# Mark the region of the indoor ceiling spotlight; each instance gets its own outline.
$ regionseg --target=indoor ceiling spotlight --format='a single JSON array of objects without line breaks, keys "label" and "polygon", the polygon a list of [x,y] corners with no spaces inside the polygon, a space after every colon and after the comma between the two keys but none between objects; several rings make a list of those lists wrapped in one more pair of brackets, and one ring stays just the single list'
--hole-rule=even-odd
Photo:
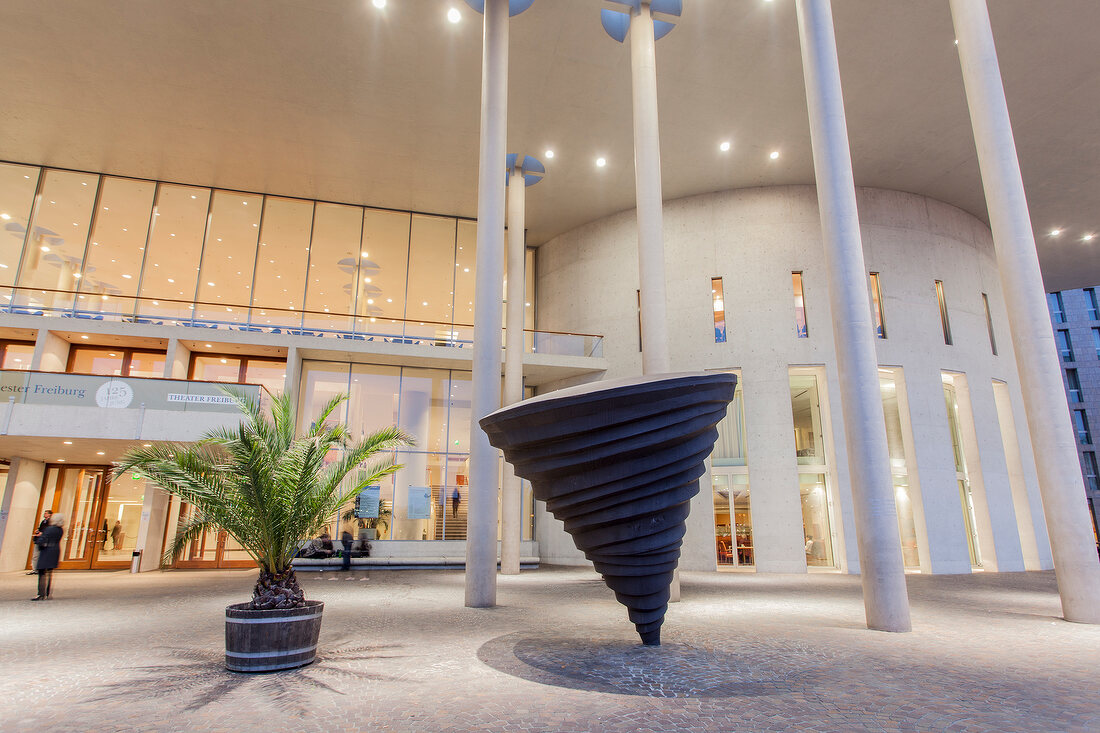
[{"label": "indoor ceiling spotlight", "polygon": [[606,166],[607,160],[603,157],[598,157],[595,162],[596,166],[601,168]]},{"label": "indoor ceiling spotlight", "polygon": [[372,3],[375,8],[382,9],[386,8],[386,0],[372,0]]},{"label": "indoor ceiling spotlight", "polygon": [[456,7],[451,7],[447,13],[447,20],[453,24],[456,24],[460,22],[462,17],[460,12]]},{"label": "indoor ceiling spotlight", "polygon": [[724,141],[720,143],[719,148],[721,152],[728,152],[731,147],[730,141]]},{"label": "indoor ceiling spotlight", "polygon": [[1085,234],[1082,238],[1084,242],[1092,241],[1095,235],[1091,233],[1087,234]]},{"label": "indoor ceiling spotlight", "polygon": [[1050,236],[1056,237],[1060,235],[1063,231],[1059,228],[1055,228],[1051,230],[1050,231]]},{"label": "indoor ceiling spotlight", "polygon": [[544,155],[547,159],[551,159],[554,158],[554,151],[551,149],[547,149],[544,154]]},{"label": "indoor ceiling spotlight", "polygon": [[771,160],[775,160],[779,158],[779,152],[777,151],[772,151],[769,156]]}]

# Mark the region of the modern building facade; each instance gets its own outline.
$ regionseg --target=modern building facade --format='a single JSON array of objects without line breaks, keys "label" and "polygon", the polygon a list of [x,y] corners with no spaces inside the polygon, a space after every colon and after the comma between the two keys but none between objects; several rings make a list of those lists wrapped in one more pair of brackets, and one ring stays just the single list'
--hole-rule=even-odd
[{"label": "modern building facade", "polygon": [[1093,525],[1100,533],[1100,483],[1093,426],[1100,425],[1100,332],[1100,309],[1095,288],[1065,290],[1049,293],[1047,297],[1059,358],[1063,366],[1066,393],[1078,442],[1081,466]]},{"label": "modern building facade", "polygon": [[[470,115],[481,33],[429,23],[439,6],[391,2],[343,4],[324,10],[277,5],[268,20],[320,54],[352,54],[365,80],[308,64],[291,74],[262,55],[241,59],[239,40],[264,44],[233,11],[207,33],[256,74],[232,78],[253,106],[238,109],[205,56],[197,79],[141,48],[194,101],[227,106],[188,119],[219,121],[194,134],[194,156],[173,137],[174,124],[149,114],[137,127],[161,134],[157,142],[86,133],[78,150],[45,146],[28,124],[5,120],[9,140],[0,151],[0,304],[0,456],[9,461],[0,510],[0,570],[26,567],[35,519],[47,507],[70,516],[62,568],[123,568],[140,549],[140,569],[155,569],[180,517],[189,511],[135,474],[110,481],[109,464],[135,443],[194,440],[207,428],[233,419],[214,383],[240,383],[256,394],[289,393],[304,427],[333,393],[350,394],[343,416],[357,433],[396,423],[417,440],[396,458],[405,467],[381,488],[373,562],[393,565],[462,564],[468,515],[473,311],[477,297],[499,297],[505,286],[476,293],[476,116]],[[681,567],[698,570],[859,572],[855,512],[821,221],[805,126],[804,91],[776,84],[776,125],[746,117],[742,137],[728,132],[738,114],[695,84],[718,88],[728,75],[720,64],[699,74],[682,64],[661,64],[658,79],[672,140],[665,147],[664,257],[671,370],[734,370],[740,383],[691,514]],[[1006,300],[968,127],[956,129],[966,108],[954,52],[946,65],[937,51],[927,74],[954,68],[945,87],[929,90],[903,132],[949,129],[932,153],[877,134],[871,154],[854,145],[860,230],[902,559],[911,572],[959,573],[1051,568],[1052,556]],[[521,58],[512,77],[543,90],[514,97],[516,146],[542,153],[548,173],[528,203],[523,372],[528,395],[592,380],[638,375],[642,368],[637,236],[628,151],[617,138],[630,120],[619,60],[575,15],[590,8],[554,0],[527,11],[559,45],[515,22],[515,45],[554,60],[546,66]],[[743,20],[772,81],[791,69],[792,9],[761,0],[735,19],[732,10],[688,6],[661,54],[683,59],[696,45],[729,54],[724,25]],[[527,562],[584,563],[560,525],[523,490],[521,555]],[[175,567],[227,567],[247,561],[227,537],[211,535],[171,562]],[[68,83],[30,44],[13,73],[62,94]],[[943,13],[907,9],[920,49],[942,42]],[[841,47],[857,21],[906,23],[865,3],[838,11]],[[103,53],[102,91],[112,94],[115,72],[153,100],[161,94]],[[546,111],[547,133],[535,132],[541,93],[578,101],[572,112]],[[950,123],[920,117],[950,89]],[[851,136],[884,125],[875,111],[853,115]],[[415,31],[450,39],[415,52],[406,41]],[[189,59],[190,30],[167,43]],[[27,34],[50,13],[26,7]],[[164,8],[154,23],[169,28],[180,9]],[[79,39],[79,7],[61,32]],[[875,79],[875,68],[859,62],[852,79]],[[884,101],[856,82],[857,100]],[[341,107],[348,98],[371,100],[366,109]],[[1005,15],[1012,29],[1028,14],[1021,10]],[[906,71],[900,81],[919,88],[918,73]],[[572,89],[579,79],[595,79],[593,88]]]}]

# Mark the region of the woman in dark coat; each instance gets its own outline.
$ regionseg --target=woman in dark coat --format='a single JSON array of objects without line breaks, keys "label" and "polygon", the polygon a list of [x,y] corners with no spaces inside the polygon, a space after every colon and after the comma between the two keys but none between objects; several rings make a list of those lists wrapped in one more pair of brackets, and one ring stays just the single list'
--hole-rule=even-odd
[{"label": "woman in dark coat", "polygon": [[38,596],[31,600],[44,600],[50,598],[51,592],[52,571],[58,566],[60,554],[60,545],[63,534],[63,516],[55,513],[50,518],[48,526],[35,537],[35,543],[38,547],[39,551],[35,565],[35,569],[38,573]]}]

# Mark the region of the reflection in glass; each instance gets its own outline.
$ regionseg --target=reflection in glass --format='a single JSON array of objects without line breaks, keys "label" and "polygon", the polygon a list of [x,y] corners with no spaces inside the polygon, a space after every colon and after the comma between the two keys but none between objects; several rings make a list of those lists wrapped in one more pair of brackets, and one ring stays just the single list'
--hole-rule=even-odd
[{"label": "reflection in glass", "polygon": [[98,552],[97,561],[120,562],[129,563],[136,545],[141,518],[145,487],[144,479],[134,478],[135,474],[129,473],[111,481],[103,513],[103,525],[105,534]]},{"label": "reflection in glass", "polygon": [[[158,188],[143,271],[139,273],[140,261],[132,262],[133,270],[122,273],[122,278],[128,281],[141,274],[140,295],[151,300],[139,301],[138,313],[147,316],[188,320],[192,318],[192,308],[189,304],[195,297],[197,280],[206,227],[210,193],[210,189],[166,184],[159,184]],[[156,298],[182,299],[185,303],[154,300]]]},{"label": "reflection in glass", "polygon": [[[406,281],[411,217],[409,213],[366,209],[364,213],[362,250],[360,254],[360,282],[365,286],[373,286],[369,292],[363,291],[356,303],[357,320],[355,330],[360,333],[402,336],[406,301]],[[369,276],[371,283],[364,282]]]},{"label": "reflection in glass", "polygon": [[[360,248],[363,220],[362,208],[319,202],[316,207],[307,279],[304,328],[311,329],[351,331],[352,321],[346,314],[350,314],[358,297],[373,292],[370,275],[359,275]],[[342,318],[335,314],[345,314]]]},{"label": "reflection in glass", "polygon": [[803,280],[801,272],[792,272],[793,289],[796,321],[796,334],[798,338],[808,338],[808,329],[805,304],[803,290]]},{"label": "reflection in glass", "polygon": [[890,464],[893,482],[903,558],[905,567],[920,567],[913,505],[909,492],[909,482],[898,394],[900,380],[893,374],[887,374],[880,371],[880,389],[883,407]]},{"label": "reflection in glass", "polygon": [[273,197],[268,196],[265,201],[253,292],[251,322],[258,325],[284,327],[301,325],[301,315],[295,312],[301,310],[305,291],[304,275],[308,261],[314,207],[313,202]]},{"label": "reflection in glass", "polygon": [[156,186],[152,182],[116,177],[103,177],[90,242],[84,262],[83,277],[79,279],[78,311],[93,314],[101,312],[131,314],[135,312],[135,303],[132,299],[137,293],[141,267],[144,257]]},{"label": "reflection in glass", "polygon": [[[27,243],[18,282],[19,286],[51,290],[74,291],[82,274],[81,270],[96,193],[98,177],[93,175],[66,171],[46,170],[42,190],[31,227],[31,235]],[[23,290],[16,297],[16,302],[27,306],[33,310],[41,309],[72,308],[73,296],[60,293],[31,293]]]},{"label": "reflection in glass", "polygon": [[967,469],[966,457],[963,448],[957,391],[953,380],[965,378],[961,375],[951,375],[943,373],[943,389],[956,466],[956,474],[970,557],[972,566],[981,567],[981,552],[977,535],[973,501]]},{"label": "reflection in glass", "polygon": [[796,454],[798,465],[814,465],[826,463],[824,448],[819,395],[816,375],[791,375],[790,380],[791,400],[794,425]]},{"label": "reflection in glass", "polygon": [[0,361],[0,368],[7,370],[30,370],[35,346],[34,342],[22,342],[0,341],[0,354],[2,354],[2,361]]},{"label": "reflection in glass", "polygon": [[717,561],[720,566],[754,566],[754,551],[752,535],[752,524],[748,477],[747,474],[716,472],[712,475],[712,484],[714,507]]},{"label": "reflection in glass", "polygon": [[834,562],[825,474],[807,474],[799,474],[799,485],[804,532],[806,563],[811,566],[834,567]]},{"label": "reflection in glass", "polygon": [[715,343],[722,343],[726,342],[726,320],[725,316],[723,284],[722,278],[712,278],[711,284],[712,304]]},{"label": "reflection in glass", "polygon": [[876,337],[880,339],[886,339],[885,321],[881,290],[880,273],[871,272],[870,279],[873,317]]},{"label": "reflection in glass", "polygon": [[412,219],[409,261],[408,291],[406,317],[409,321],[433,322],[428,326],[434,334],[435,324],[448,324],[452,322],[452,305],[457,277],[474,279],[473,257],[466,256],[470,246],[461,251],[460,267],[455,267],[456,239],[456,219],[413,214]]},{"label": "reflection in glass", "polygon": [[734,398],[727,409],[726,415],[717,425],[718,437],[711,456],[713,464],[717,466],[746,466],[745,441],[745,422],[742,384],[740,378],[736,386]]},{"label": "reflection in glass", "polygon": [[259,229],[264,199],[258,195],[214,191],[209,229],[203,251],[197,295],[197,301],[216,305],[197,305],[196,318],[223,323],[247,323]]},{"label": "reflection in glass", "polygon": [[39,168],[4,163],[0,163],[0,285],[12,285],[15,281],[26,234],[39,175]]}]

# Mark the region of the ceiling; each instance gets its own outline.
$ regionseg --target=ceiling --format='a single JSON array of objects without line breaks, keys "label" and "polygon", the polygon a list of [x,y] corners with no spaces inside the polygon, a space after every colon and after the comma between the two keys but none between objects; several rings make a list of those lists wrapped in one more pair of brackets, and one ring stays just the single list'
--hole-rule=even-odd
[{"label": "ceiling", "polygon": [[[481,19],[459,0],[392,0],[380,11],[368,0],[205,0],[133,3],[127,0],[6,0],[0,4],[0,94],[0,159],[188,183],[470,217],[476,216],[481,54]],[[749,186],[813,182],[813,172],[793,0],[688,0],[678,27],[657,45],[664,198]],[[629,49],[605,36],[598,21],[599,0],[539,0],[511,23],[509,150],[543,157],[548,176],[528,193],[529,243],[536,244],[584,223],[634,206]],[[985,208],[947,1],[842,0],[833,4],[856,182],[929,195],[985,218]],[[1100,3],[1062,0],[993,0],[990,10],[1047,289],[1078,287],[1100,283],[1100,237],[1084,242],[1083,236],[1100,231],[1100,189],[1092,181],[1100,159],[1096,89],[1100,86],[1100,56],[1094,48]],[[456,25],[445,20],[452,5],[464,16]]]}]

